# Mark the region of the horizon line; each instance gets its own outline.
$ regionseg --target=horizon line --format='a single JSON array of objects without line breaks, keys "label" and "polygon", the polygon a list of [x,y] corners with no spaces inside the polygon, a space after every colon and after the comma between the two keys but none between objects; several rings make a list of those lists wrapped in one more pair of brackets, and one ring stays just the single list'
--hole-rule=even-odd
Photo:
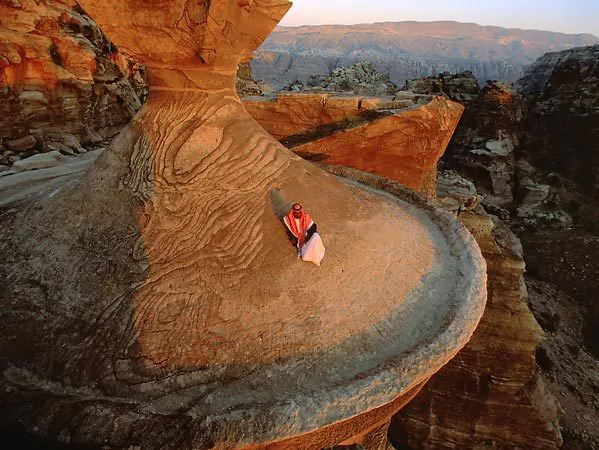
[{"label": "horizon line", "polygon": [[474,22],[463,22],[452,20],[442,20],[426,21],[410,20],[394,21],[386,20],[388,21],[364,22],[348,24],[339,23],[317,24],[284,25],[278,24],[275,28],[289,28],[312,27],[334,27],[370,25],[373,25],[389,23],[419,23],[423,24],[444,23],[453,23],[467,25],[474,25],[485,28],[498,28],[517,31],[530,31],[565,35],[570,36],[576,36],[587,35],[599,40],[599,34],[597,35],[590,32],[570,32],[556,31],[528,28],[508,27],[497,25],[484,25]]}]

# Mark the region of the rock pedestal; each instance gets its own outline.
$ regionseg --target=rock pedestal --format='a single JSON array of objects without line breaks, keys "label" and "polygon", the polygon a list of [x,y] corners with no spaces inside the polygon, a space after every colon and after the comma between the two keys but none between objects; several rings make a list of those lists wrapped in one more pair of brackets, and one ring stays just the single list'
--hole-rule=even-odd
[{"label": "rock pedestal", "polygon": [[[149,100],[80,181],[48,194],[27,208],[9,210],[3,218],[0,241],[2,290],[0,407],[9,413],[7,421],[59,440],[116,447],[177,448],[320,448],[375,440],[392,415],[468,341],[483,311],[486,294],[484,262],[470,235],[456,221],[415,195],[385,180],[347,174],[354,181],[329,175],[286,150],[248,115],[234,90],[237,64],[257,47],[291,5],[279,0],[229,0],[150,2],[143,0],[85,1],[81,3],[121,49],[147,65],[151,92]],[[328,252],[321,268],[297,260],[280,219],[299,200],[318,223]]]}]

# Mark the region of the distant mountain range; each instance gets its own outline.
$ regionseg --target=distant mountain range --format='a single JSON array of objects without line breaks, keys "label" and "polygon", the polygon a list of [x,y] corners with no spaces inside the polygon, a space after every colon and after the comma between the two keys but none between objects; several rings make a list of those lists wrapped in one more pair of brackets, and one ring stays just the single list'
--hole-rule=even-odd
[{"label": "distant mountain range", "polygon": [[444,71],[455,72],[470,70],[482,82],[492,79],[513,83],[523,75],[523,69],[545,53],[599,43],[599,38],[589,34],[567,34],[543,31],[514,29],[455,22],[415,22],[411,21],[353,25],[278,27],[255,53],[252,65],[255,78],[265,82],[273,89],[278,89],[296,80],[306,81],[312,74],[328,74],[335,68],[348,66],[360,61],[371,61],[378,71],[388,75],[397,86],[401,87],[407,79],[418,78],[437,74]]}]

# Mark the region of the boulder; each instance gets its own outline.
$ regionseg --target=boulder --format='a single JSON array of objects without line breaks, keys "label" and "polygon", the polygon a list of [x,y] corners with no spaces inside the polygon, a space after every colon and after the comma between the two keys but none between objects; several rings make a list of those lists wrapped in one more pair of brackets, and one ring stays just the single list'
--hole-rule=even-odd
[{"label": "boulder", "polygon": [[53,167],[58,165],[67,158],[57,151],[51,151],[49,152],[40,154],[29,157],[16,162],[12,165],[11,169],[15,171],[20,171],[38,169]]},{"label": "boulder", "polygon": [[20,152],[30,150],[34,148],[37,144],[35,137],[28,135],[17,139],[6,141],[6,146],[11,150],[16,152]]}]

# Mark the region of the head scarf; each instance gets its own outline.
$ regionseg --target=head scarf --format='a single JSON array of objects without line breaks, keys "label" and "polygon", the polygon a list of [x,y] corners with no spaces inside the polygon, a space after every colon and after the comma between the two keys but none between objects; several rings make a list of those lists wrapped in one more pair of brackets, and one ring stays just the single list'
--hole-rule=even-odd
[{"label": "head scarf", "polygon": [[[284,222],[285,224],[291,232],[298,240],[297,246],[300,248],[303,246],[308,229],[312,226],[313,222],[309,214],[305,213],[302,208],[300,204],[296,203],[285,217]],[[300,217],[296,218],[293,214],[295,212],[300,211],[301,213]]]}]

